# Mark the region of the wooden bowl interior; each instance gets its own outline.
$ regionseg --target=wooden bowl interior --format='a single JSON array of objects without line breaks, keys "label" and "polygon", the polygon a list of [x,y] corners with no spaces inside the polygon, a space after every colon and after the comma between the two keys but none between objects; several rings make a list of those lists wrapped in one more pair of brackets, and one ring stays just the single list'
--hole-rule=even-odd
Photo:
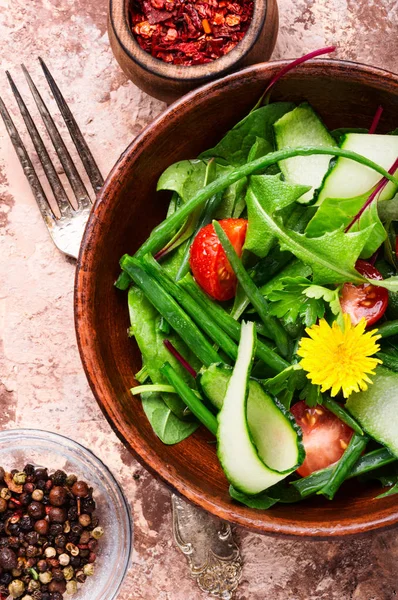
[{"label": "wooden bowl interior", "polygon": [[[362,532],[398,522],[398,509],[396,496],[374,501],[376,490],[358,483],[346,485],[333,503],[319,498],[291,506],[281,505],[262,513],[234,503],[229,498],[227,481],[219,465],[210,435],[201,428],[192,436],[177,446],[166,446],[155,436],[142,410],[139,398],[130,396],[129,390],[134,384],[134,373],[141,368],[141,358],[135,342],[127,337],[128,317],[126,294],[115,289],[113,283],[119,272],[119,259],[126,252],[133,253],[146,238],[152,229],[165,215],[169,195],[155,192],[157,179],[167,166],[178,160],[195,157],[218,140],[225,132],[251,109],[270,78],[284,63],[259,65],[206,86],[182,99],[159,118],[125,151],[109,176],[95,206],[86,231],[79,262],[76,283],[76,320],[78,340],[84,366],[90,383],[100,405],[113,428],[129,449],[134,452],[147,467],[195,503],[227,520],[264,532],[312,536],[330,536]],[[390,74],[353,64],[330,61],[315,61],[292,73],[279,83],[272,100],[309,101],[319,112],[329,128],[346,127],[369,127],[377,105],[382,104],[384,109],[380,130],[386,132],[396,127],[396,112],[398,93],[398,78]]]}]

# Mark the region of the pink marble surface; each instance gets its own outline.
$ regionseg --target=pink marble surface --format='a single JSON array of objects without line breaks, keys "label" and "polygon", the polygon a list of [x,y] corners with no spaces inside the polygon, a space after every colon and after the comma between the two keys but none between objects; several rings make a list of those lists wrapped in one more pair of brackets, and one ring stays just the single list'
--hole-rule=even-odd
[{"label": "pink marble surface", "polygon": [[[74,335],[72,309],[74,264],[63,257],[53,247],[4,128],[0,122],[0,427],[5,428],[36,426],[68,435],[93,449],[110,467],[124,486],[135,516],[135,548],[132,566],[118,600],[198,600],[204,597],[189,577],[184,560],[174,546],[171,535],[170,492],[135,462],[114,435],[101,413],[89,389],[81,366]],[[25,61],[38,81],[43,79],[35,56],[43,55],[55,76],[105,174],[132,138],[163,109],[164,105],[140,92],[121,72],[110,51],[106,30],[107,0],[0,0],[0,86],[2,95],[19,125],[20,120],[6,84],[4,70],[9,68],[24,93],[26,89],[18,64]],[[398,555],[398,540],[395,531],[342,541],[316,542],[268,538],[239,529],[237,533],[245,560],[243,579],[236,597],[240,600],[391,600],[397,596],[396,574]],[[279,0],[281,19],[280,35],[273,58],[294,57],[312,49],[333,43],[338,45],[337,55],[398,71],[398,3],[393,0]]]}]

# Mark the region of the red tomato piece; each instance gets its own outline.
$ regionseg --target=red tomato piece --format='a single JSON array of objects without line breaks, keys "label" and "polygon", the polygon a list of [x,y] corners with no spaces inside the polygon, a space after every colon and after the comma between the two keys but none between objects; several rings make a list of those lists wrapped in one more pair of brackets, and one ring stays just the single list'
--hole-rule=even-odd
[{"label": "red tomato piece", "polygon": [[[193,274],[197,282],[202,288],[206,292],[212,297],[218,300],[223,301],[229,300],[234,297],[236,291],[237,279],[227,258],[212,224],[208,224],[199,231],[195,238],[191,247],[190,258],[190,266]],[[241,256],[246,234],[247,226],[247,219],[231,219],[219,220],[221,226],[227,235],[239,257]]]},{"label": "red tomato piece", "polygon": [[[387,309],[388,301],[388,291],[384,288],[370,284],[356,285],[347,282],[343,287],[340,302],[343,312],[349,314],[352,322],[355,326],[364,317],[368,326],[372,325],[381,318]],[[383,280],[382,274],[372,265],[364,260],[358,260],[355,266],[356,270],[362,275],[370,279]]]},{"label": "red tomato piece", "polygon": [[303,463],[297,470],[300,475],[304,477],[316,471],[327,467],[333,464],[339,460],[343,454],[349,443],[353,434],[353,430],[327,409],[321,405],[311,408],[307,406],[306,402],[302,400],[292,406],[291,411],[298,425],[301,427],[303,435],[303,443],[306,454],[306,457]]}]

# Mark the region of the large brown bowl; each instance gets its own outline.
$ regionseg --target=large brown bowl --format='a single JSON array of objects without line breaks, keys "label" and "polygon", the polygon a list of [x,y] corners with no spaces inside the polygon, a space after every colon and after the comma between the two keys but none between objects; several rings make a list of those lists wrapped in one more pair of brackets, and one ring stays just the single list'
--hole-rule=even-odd
[{"label": "large brown bowl", "polygon": [[[287,63],[280,62],[254,66],[203,87],[182,98],[152,123],[124,152],[109,175],[94,207],[85,234],[77,268],[75,306],[77,336],[83,364],[92,389],[103,411],[117,435],[146,467],[191,501],[222,518],[260,532],[315,537],[341,536],[392,526],[398,522],[397,495],[375,501],[379,488],[357,483],[347,485],[333,502],[317,498],[294,505],[281,505],[262,512],[233,503],[228,494],[228,484],[216,457],[215,448],[208,433],[201,428],[187,440],[175,446],[166,446],[155,436],[142,410],[139,398],[130,396],[129,389],[135,384],[134,375],[141,367],[140,354],[134,341],[127,336],[128,318],[126,294],[115,289],[113,283],[119,272],[119,258],[126,252],[133,254],[155,226],[165,215],[168,197],[155,192],[157,179],[166,167],[175,161],[195,157],[203,150],[213,145],[225,132],[251,109],[273,75]],[[320,113],[328,127],[368,127],[379,103],[385,108],[379,131],[386,132],[395,128],[398,102],[398,76],[378,69],[347,62],[319,60],[304,65],[281,80],[273,96],[273,100],[308,100]]]}]

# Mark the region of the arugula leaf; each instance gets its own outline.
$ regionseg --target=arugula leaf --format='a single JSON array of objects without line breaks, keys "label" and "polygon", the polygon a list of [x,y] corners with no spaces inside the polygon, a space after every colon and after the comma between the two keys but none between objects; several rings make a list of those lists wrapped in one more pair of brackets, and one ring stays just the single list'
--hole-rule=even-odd
[{"label": "arugula leaf", "polygon": [[[355,263],[374,227],[370,227],[360,232],[346,233],[340,230],[326,233],[322,236],[315,238],[310,238],[304,234],[300,234],[292,230],[288,231],[274,214],[262,206],[255,192],[251,196],[253,227],[261,227],[262,231],[267,231],[278,239],[282,250],[288,250],[303,262],[311,267],[313,272],[313,281],[317,284],[332,284],[350,282],[361,284],[367,281],[354,268]],[[263,176],[251,176],[250,187],[256,190]]]},{"label": "arugula leaf", "polygon": [[290,205],[294,202],[310,189],[308,186],[290,184],[282,180],[281,174],[275,175],[259,175],[251,177],[249,187],[246,196],[246,201],[248,213],[248,226],[244,249],[249,250],[258,256],[262,258],[266,256],[270,250],[275,238],[268,226],[258,215],[257,207],[260,206],[269,213],[272,214]]},{"label": "arugula leaf", "polygon": [[199,422],[195,421],[184,421],[180,419],[167,407],[160,394],[152,392],[141,394],[142,406],[145,413],[155,433],[163,443],[170,445],[178,443],[185,439],[195,431],[199,426]]},{"label": "arugula leaf", "polygon": [[[309,223],[306,229],[306,234],[310,237],[318,237],[323,235],[327,232],[332,232],[339,229],[344,229],[349,225],[365,203],[369,196],[369,192],[353,198],[328,198],[324,200]],[[359,219],[350,230],[350,232],[361,231],[373,225],[373,229],[366,242],[361,253],[361,258],[369,258],[383,243],[387,235],[379,216],[378,212],[378,202],[372,202]],[[388,204],[389,201],[379,202],[379,204]]]},{"label": "arugula leaf", "polygon": [[201,159],[215,157],[217,161],[228,165],[239,166],[246,163],[251,149],[257,138],[261,137],[266,143],[263,148],[264,154],[268,153],[274,149],[274,143],[273,124],[286,113],[292,110],[296,106],[288,102],[278,102],[260,108],[251,112],[242,120],[232,128],[216,146],[202,153],[199,158]]}]

